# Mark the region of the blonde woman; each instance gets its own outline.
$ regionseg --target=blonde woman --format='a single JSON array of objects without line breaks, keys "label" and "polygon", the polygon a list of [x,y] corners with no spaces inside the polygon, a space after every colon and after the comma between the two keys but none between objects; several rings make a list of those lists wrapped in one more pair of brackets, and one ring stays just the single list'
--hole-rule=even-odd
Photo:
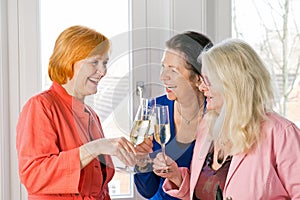
[{"label": "blonde woman", "polygon": [[207,98],[207,108],[208,112],[201,124],[197,137],[190,169],[180,168],[169,158],[167,163],[161,164],[164,160],[159,157],[154,161],[154,170],[159,170],[169,165],[171,172],[165,174],[166,181],[163,186],[167,193],[181,199],[241,199],[245,200],[262,199],[266,200],[285,199],[300,199],[300,178],[299,174],[300,166],[300,130],[293,123],[276,113],[272,109],[273,95],[270,75],[257,53],[246,43],[240,40],[231,39],[223,42],[202,53],[200,57],[202,64],[202,82],[199,88]]}]

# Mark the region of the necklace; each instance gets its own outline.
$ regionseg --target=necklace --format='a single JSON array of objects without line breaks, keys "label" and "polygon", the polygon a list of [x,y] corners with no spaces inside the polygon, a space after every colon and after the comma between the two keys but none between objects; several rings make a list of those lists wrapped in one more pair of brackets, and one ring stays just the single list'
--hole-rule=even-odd
[{"label": "necklace", "polygon": [[[199,108],[198,112],[194,112],[196,113],[192,116],[191,120],[190,118],[189,120],[184,117],[181,113],[178,108],[178,106],[176,106],[176,108],[178,112],[181,117],[181,120],[182,118],[184,122],[188,125],[190,125],[190,123],[194,118],[195,120],[195,118],[198,114],[200,110]],[[199,107],[201,108],[203,105],[203,104]]]}]

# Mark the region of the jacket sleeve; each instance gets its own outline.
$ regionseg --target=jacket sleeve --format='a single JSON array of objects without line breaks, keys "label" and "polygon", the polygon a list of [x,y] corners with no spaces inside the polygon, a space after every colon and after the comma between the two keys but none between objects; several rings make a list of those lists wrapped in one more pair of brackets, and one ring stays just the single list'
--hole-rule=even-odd
[{"label": "jacket sleeve", "polygon": [[190,174],[188,169],[184,167],[181,167],[180,169],[183,179],[183,181],[180,187],[181,188],[174,187],[174,184],[170,181],[167,179],[165,179],[163,186],[163,190],[168,194],[171,196],[184,200],[189,200],[190,196],[190,190],[189,192],[190,186]]},{"label": "jacket sleeve", "polygon": [[134,180],[136,187],[138,191],[143,197],[148,199],[155,195],[155,194],[157,191],[160,184],[160,177],[159,177],[152,172],[148,172],[146,173],[138,173],[134,175]]},{"label": "jacket sleeve", "polygon": [[78,187],[80,176],[80,165],[79,152],[78,148],[64,151],[61,150],[58,144],[58,138],[56,132],[56,126],[53,124],[52,115],[49,108],[51,105],[44,102],[39,98],[35,97],[28,101],[20,114],[17,126],[16,147],[17,147],[18,155],[19,174],[21,181],[27,189],[28,193],[43,194],[74,193],[78,192]]},{"label": "jacket sleeve", "polygon": [[299,155],[300,151],[300,130],[295,126],[297,125],[290,123],[285,129],[278,139],[278,141],[275,141],[275,156],[277,167],[279,177],[283,184],[291,199],[300,199],[300,178],[299,174],[300,168],[300,159]]}]

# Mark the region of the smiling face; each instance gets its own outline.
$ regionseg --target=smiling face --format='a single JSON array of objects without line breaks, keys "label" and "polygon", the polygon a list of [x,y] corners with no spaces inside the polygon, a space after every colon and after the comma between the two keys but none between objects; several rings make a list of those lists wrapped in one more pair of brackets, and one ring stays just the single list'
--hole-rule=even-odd
[{"label": "smiling face", "polygon": [[189,70],[184,66],[188,65],[183,55],[175,51],[168,49],[164,52],[164,55],[162,61],[162,68],[160,78],[165,86],[166,88],[167,95],[168,99],[173,100],[179,100],[183,98],[188,98],[191,94],[193,95],[197,89],[195,82],[192,82],[190,79],[191,74],[191,70]]},{"label": "smiling face", "polygon": [[213,110],[217,112],[218,113],[220,113],[224,103],[224,99],[223,95],[220,91],[219,88],[216,88],[216,85],[210,81],[205,73],[205,69],[201,76],[201,83],[199,86],[199,90],[203,92],[206,97],[207,105],[207,110]]},{"label": "smiling face", "polygon": [[74,76],[69,80],[63,86],[70,95],[74,97],[83,102],[86,95],[87,96],[96,93],[98,84],[102,77],[105,76],[107,70],[106,67],[109,57],[108,58],[108,53],[104,53],[106,54],[92,56],[82,60],[75,62],[74,67]]}]

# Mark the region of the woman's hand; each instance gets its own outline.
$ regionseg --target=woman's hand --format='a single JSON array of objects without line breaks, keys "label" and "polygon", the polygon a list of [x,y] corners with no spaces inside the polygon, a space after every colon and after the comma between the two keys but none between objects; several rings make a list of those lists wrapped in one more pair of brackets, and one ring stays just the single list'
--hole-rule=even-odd
[{"label": "woman's hand", "polygon": [[151,136],[146,138],[145,138],[143,142],[141,144],[137,145],[135,149],[136,149],[137,154],[142,153],[140,154],[151,153],[153,152],[152,147],[153,149],[153,142],[152,144],[153,138],[153,136]]},{"label": "woman's hand", "polygon": [[149,153],[151,153],[153,152],[152,147],[153,149],[153,142],[152,144],[153,138],[153,136],[151,136],[146,138],[145,138],[143,142],[141,144],[137,145],[135,149],[136,149],[136,164],[138,168],[139,171],[143,172],[148,171],[152,171],[151,165],[152,161],[149,155]]},{"label": "woman's hand", "polygon": [[176,162],[169,157],[167,156],[164,157],[162,153],[159,153],[153,161],[153,171],[155,174],[164,178],[167,178],[172,182],[179,188],[183,180],[182,177],[181,172]]},{"label": "woman's hand", "polygon": [[101,145],[101,154],[105,154],[118,157],[124,164],[130,166],[134,166],[135,162],[135,157],[136,151],[133,144],[123,137],[119,137],[121,138],[116,138],[100,139],[99,146],[100,147]]},{"label": "woman's hand", "polygon": [[87,143],[83,145],[79,148],[81,165],[82,169],[84,167],[100,154],[104,154],[118,157],[124,164],[130,166],[134,166],[135,164],[135,157],[136,151],[132,143],[127,140],[126,138],[122,137],[118,138],[101,138]]}]

